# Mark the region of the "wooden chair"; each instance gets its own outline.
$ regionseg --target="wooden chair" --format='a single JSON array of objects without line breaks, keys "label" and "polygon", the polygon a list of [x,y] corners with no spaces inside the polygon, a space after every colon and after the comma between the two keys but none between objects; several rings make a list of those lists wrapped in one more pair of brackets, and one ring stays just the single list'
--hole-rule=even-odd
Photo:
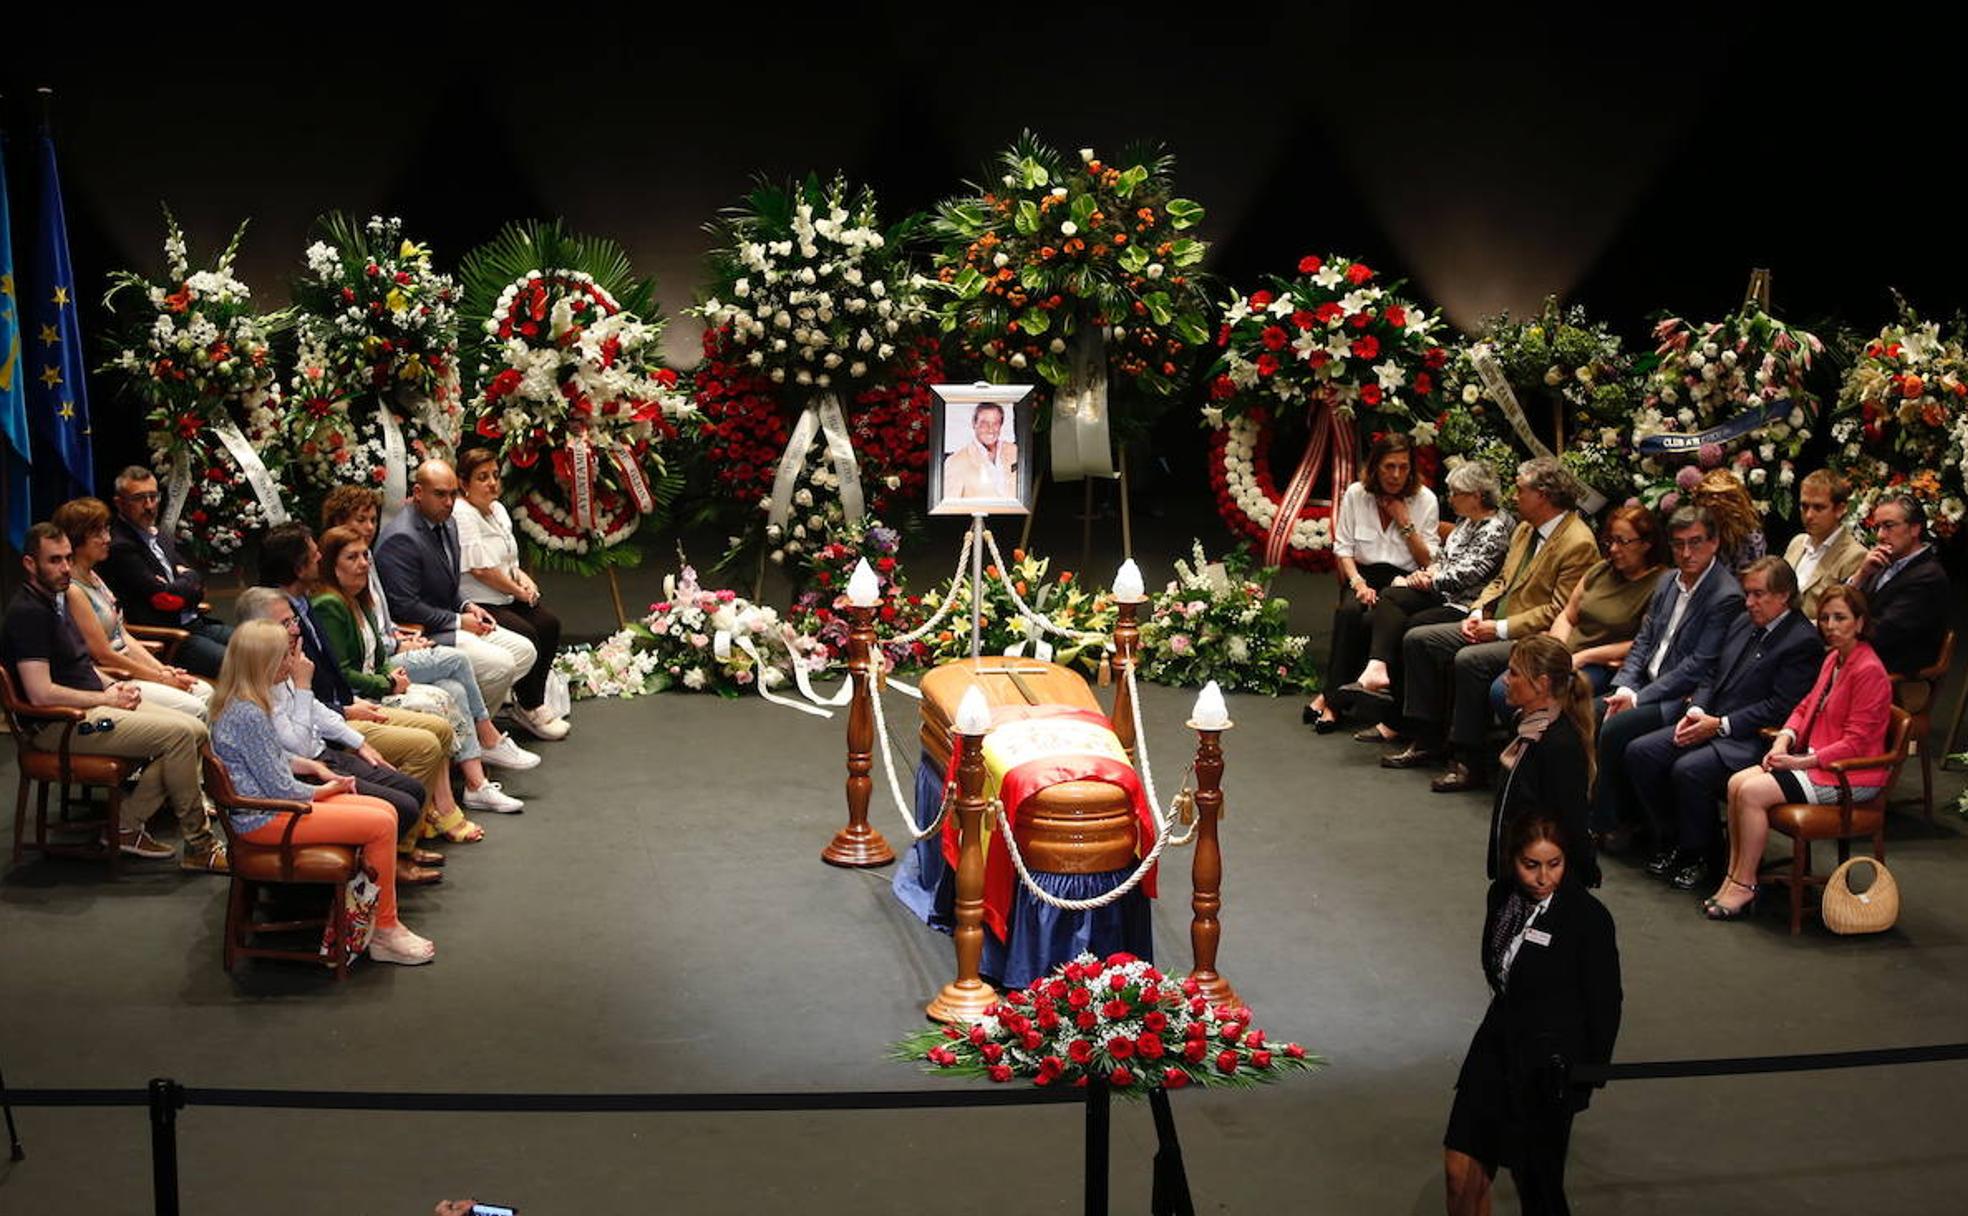
[{"label": "wooden chair", "polygon": [[[1873,858],[1884,861],[1886,805],[1907,756],[1912,718],[1905,710],[1894,707],[1887,737],[1888,752],[1880,755],[1836,761],[1824,766],[1836,775],[1840,786],[1840,801],[1834,805],[1785,803],[1769,810],[1771,829],[1791,838],[1794,846],[1789,867],[1764,873],[1763,881],[1790,885],[1791,935],[1801,931],[1806,887],[1823,887],[1827,877],[1812,873],[1811,846],[1815,840],[1835,839],[1840,863],[1850,856],[1850,841],[1856,837],[1871,836]],[[1877,795],[1863,803],[1855,803],[1847,774],[1872,769],[1886,769],[1886,780]]]},{"label": "wooden chair", "polygon": [[[230,886],[224,935],[224,969],[230,973],[240,957],[269,958],[330,966],[337,980],[346,976],[350,959],[346,946],[346,906],[341,887],[356,876],[360,855],[355,845],[293,844],[292,837],[303,816],[311,813],[312,803],[294,800],[251,798],[238,794],[225,767],[208,744],[202,750],[205,790],[217,808],[230,859]],[[257,919],[261,893],[274,885],[325,886],[328,904],[323,914],[295,919]],[[246,842],[234,833],[230,811],[270,812],[287,817],[287,825],[278,844]],[[258,934],[311,930],[317,935],[331,925],[333,946],[326,955],[313,948],[279,948],[251,944]]]},{"label": "wooden chair", "polygon": [[1922,781],[1922,805],[1927,820],[1933,820],[1933,754],[1927,745],[1932,723],[1932,708],[1942,682],[1951,668],[1955,643],[1955,632],[1948,630],[1934,663],[1909,676],[1893,676],[1894,703],[1912,716],[1910,747],[1918,755]]},{"label": "wooden chair", "polygon": [[146,648],[163,663],[170,664],[174,662],[178,649],[190,636],[187,630],[172,627],[137,625],[125,622],[123,629],[130,638]]},{"label": "wooden chair", "polygon": [[[108,861],[112,878],[121,874],[122,858],[118,837],[125,783],[139,768],[140,761],[123,757],[71,753],[71,741],[77,729],[90,717],[86,711],[71,707],[32,705],[20,696],[11,672],[0,664],[0,703],[16,747],[19,776],[11,863],[18,865],[30,847],[46,856],[71,856]],[[82,806],[95,808],[86,791],[94,787],[106,790],[106,805],[101,812],[70,819],[67,814],[74,804],[70,789],[83,786]],[[53,826],[56,831],[98,832],[96,841],[50,841],[50,788],[58,783],[60,790]],[[55,750],[36,748],[30,741],[50,719],[64,726]],[[30,784],[36,789],[34,835],[26,834]]]}]

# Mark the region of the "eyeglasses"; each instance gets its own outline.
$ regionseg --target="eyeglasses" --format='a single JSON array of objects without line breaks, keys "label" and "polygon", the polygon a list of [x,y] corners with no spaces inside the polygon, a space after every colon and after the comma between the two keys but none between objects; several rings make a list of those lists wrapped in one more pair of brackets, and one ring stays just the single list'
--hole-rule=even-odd
[{"label": "eyeglasses", "polygon": [[1646,543],[1646,539],[1641,537],[1631,537],[1625,538],[1613,537],[1608,539],[1607,544],[1612,547],[1623,548]]},{"label": "eyeglasses", "polygon": [[79,734],[86,736],[97,733],[107,733],[114,730],[115,724],[113,719],[105,717],[92,722],[82,722],[77,729]]},{"label": "eyeglasses", "polygon": [[1907,528],[1912,525],[1907,521],[1895,520],[1875,520],[1872,528],[1877,532],[1883,532]]},{"label": "eyeglasses", "polygon": [[1713,538],[1705,537],[1701,538],[1678,538],[1670,541],[1670,547],[1677,552],[1686,552],[1695,550],[1702,546],[1713,543]]},{"label": "eyeglasses", "polygon": [[125,501],[137,504],[157,503],[161,497],[159,491],[150,491],[139,493],[125,494],[121,496]]}]

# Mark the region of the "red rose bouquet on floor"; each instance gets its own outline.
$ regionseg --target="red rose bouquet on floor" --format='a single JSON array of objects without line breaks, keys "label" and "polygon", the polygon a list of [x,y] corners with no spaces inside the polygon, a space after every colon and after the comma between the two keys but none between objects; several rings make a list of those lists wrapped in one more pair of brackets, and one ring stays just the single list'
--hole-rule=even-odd
[{"label": "red rose bouquet on floor", "polygon": [[1164,975],[1151,964],[1123,952],[1103,960],[1087,953],[996,1003],[975,1023],[927,1029],[908,1036],[897,1045],[897,1059],[924,1062],[930,1071],[1008,1082],[1020,1077],[1040,1086],[1083,1086],[1096,1076],[1125,1096],[1190,1085],[1250,1087],[1324,1064],[1296,1043],[1270,1041],[1247,1007],[1211,1004],[1193,979]]}]

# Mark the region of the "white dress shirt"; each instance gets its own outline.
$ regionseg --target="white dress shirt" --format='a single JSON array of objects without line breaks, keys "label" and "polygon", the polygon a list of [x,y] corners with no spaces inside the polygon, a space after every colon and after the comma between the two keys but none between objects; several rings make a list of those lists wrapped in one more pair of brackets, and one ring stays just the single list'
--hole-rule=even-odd
[{"label": "white dress shirt", "polygon": [[1501,975],[1506,988],[1513,963],[1528,934],[1535,926],[1538,920],[1549,907],[1555,891],[1536,904],[1522,927],[1506,948],[1500,966]]},{"label": "white dress shirt", "polygon": [[1657,679],[1672,641],[1681,625],[1693,596],[1719,563],[1712,558],[1710,563],[1690,585],[1678,574],[1674,584],[1677,592],[1670,617],[1649,658],[1645,669],[1649,680]]},{"label": "white dress shirt", "polygon": [[[1399,528],[1391,520],[1384,526],[1381,521],[1376,497],[1357,481],[1348,486],[1335,513],[1333,528],[1333,552],[1336,557],[1349,557],[1359,564],[1377,563],[1391,565],[1411,573],[1419,566]],[[1439,508],[1432,490],[1422,486],[1408,501],[1409,522],[1424,537],[1431,560],[1439,549]]]}]

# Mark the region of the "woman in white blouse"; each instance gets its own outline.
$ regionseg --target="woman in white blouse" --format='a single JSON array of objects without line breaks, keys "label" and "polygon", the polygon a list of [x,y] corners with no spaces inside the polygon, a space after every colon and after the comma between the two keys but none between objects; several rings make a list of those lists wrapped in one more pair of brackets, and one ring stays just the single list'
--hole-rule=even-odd
[{"label": "woman in white blouse", "polygon": [[531,640],[539,657],[530,670],[513,685],[514,721],[536,737],[548,740],[563,739],[570,729],[566,721],[545,707],[545,689],[562,631],[558,617],[540,605],[540,588],[519,566],[518,544],[509,514],[499,499],[502,490],[496,453],[484,448],[471,448],[459,457],[457,468],[463,500],[452,516],[457,523],[460,553],[460,588],[463,598],[484,608],[503,626]]},{"label": "woman in white blouse", "polygon": [[[1411,440],[1405,434],[1389,432],[1373,441],[1357,482],[1347,487],[1334,513],[1333,548],[1342,589],[1334,617],[1331,651],[1325,673],[1325,686],[1332,689],[1357,678],[1366,660],[1370,614],[1381,590],[1402,576],[1430,564],[1438,547],[1439,508],[1434,493],[1420,482]],[[1335,711],[1322,692],[1305,707],[1303,717],[1322,735],[1339,725]]]}]

